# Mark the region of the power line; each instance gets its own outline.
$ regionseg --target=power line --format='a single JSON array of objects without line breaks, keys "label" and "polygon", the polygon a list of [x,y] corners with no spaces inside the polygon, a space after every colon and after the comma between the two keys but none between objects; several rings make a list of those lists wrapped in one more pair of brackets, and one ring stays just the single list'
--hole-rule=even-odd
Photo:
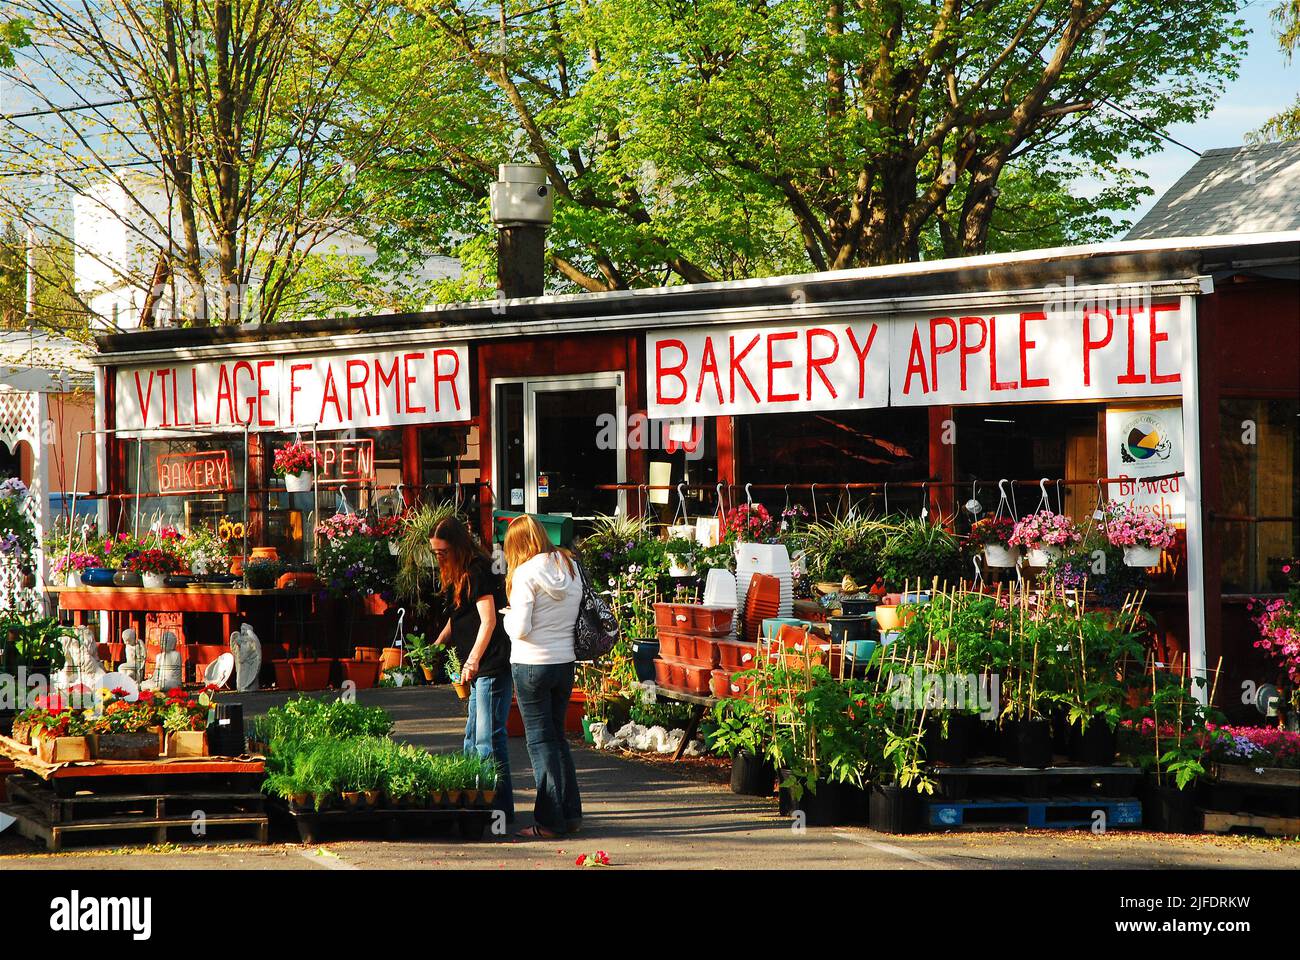
[{"label": "power line", "polygon": [[73,106],[55,107],[7,115],[0,115],[0,120],[9,121],[51,115],[57,115],[69,112],[76,112],[89,109],[93,109],[139,102],[149,98],[141,96],[139,97],[125,98]]}]

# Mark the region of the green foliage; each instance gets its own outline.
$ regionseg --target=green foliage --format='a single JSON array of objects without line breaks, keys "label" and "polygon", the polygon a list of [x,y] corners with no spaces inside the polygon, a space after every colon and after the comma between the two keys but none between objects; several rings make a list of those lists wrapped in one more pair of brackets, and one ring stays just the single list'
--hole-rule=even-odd
[{"label": "green foliage", "polygon": [[810,524],[802,531],[802,540],[808,563],[809,574],[814,580],[839,582],[847,574],[859,585],[866,587],[874,584],[881,573],[881,555],[888,537],[898,530],[898,524],[888,518],[865,516],[840,517]]},{"label": "green foliage", "polygon": [[880,555],[880,571],[888,590],[900,590],[909,585],[928,590],[936,576],[940,583],[953,583],[959,578],[961,550],[958,540],[943,526],[918,517],[900,520],[890,532]]},{"label": "green foliage", "polygon": [[63,668],[65,661],[62,643],[67,638],[74,635],[72,628],[60,624],[55,616],[33,619],[15,616],[4,616],[0,621],[0,641],[8,647],[11,643],[16,660],[16,666],[37,663],[48,663],[50,671],[57,671]]},{"label": "green foliage", "polygon": [[742,752],[756,757],[764,754],[770,733],[768,719],[751,701],[739,699],[723,699],[714,706],[715,729],[706,737],[706,744],[709,750],[716,754],[733,757]]},{"label": "green foliage", "polygon": [[[1270,12],[1285,59],[1290,62],[1300,45],[1300,0],[1279,0]],[[1253,136],[1258,140],[1284,140],[1300,137],[1300,93],[1291,104],[1270,118]]]},{"label": "green foliage", "polygon": [[28,31],[32,28],[30,21],[20,18],[13,18],[0,22],[0,68],[11,68],[15,66],[13,50],[25,47],[31,43]]},{"label": "green foliage", "polygon": [[435,504],[423,504],[403,518],[398,544],[397,566],[394,583],[398,597],[410,604],[416,616],[422,616],[430,610],[430,599],[435,597],[438,583],[436,558],[430,546],[430,539],[439,522],[458,514],[452,502],[442,502]]}]

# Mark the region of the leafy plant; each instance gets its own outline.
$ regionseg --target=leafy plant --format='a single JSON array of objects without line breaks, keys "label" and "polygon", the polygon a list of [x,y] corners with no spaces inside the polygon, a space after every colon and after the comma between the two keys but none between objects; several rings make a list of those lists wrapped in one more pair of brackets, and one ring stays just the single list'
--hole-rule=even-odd
[{"label": "leafy plant", "polygon": [[769,735],[769,725],[765,716],[751,701],[739,699],[723,699],[714,706],[715,729],[706,737],[706,744],[712,753],[733,757],[741,752],[756,757],[764,754]]},{"label": "leafy plant", "polygon": [[284,571],[284,564],[280,561],[267,558],[256,558],[248,561],[244,569],[244,581],[249,589],[271,589],[275,587],[278,580]]},{"label": "leafy plant", "polygon": [[917,517],[901,520],[889,535],[880,556],[880,568],[886,587],[892,590],[903,589],[907,584],[929,587],[936,577],[942,583],[957,580],[961,550],[957,540],[942,524]]},{"label": "leafy plant", "polygon": [[457,515],[454,503],[448,502],[420,506],[404,516],[397,539],[398,547],[397,567],[394,584],[397,596],[410,605],[416,615],[423,616],[430,608],[429,598],[437,595],[437,562],[430,546],[430,539],[434,531],[443,520]]},{"label": "leafy plant", "polygon": [[889,536],[897,530],[897,525],[890,520],[865,516],[839,517],[806,526],[802,532],[802,543],[810,576],[815,580],[840,582],[843,577],[848,576],[861,585],[872,585],[881,575],[880,557]]}]

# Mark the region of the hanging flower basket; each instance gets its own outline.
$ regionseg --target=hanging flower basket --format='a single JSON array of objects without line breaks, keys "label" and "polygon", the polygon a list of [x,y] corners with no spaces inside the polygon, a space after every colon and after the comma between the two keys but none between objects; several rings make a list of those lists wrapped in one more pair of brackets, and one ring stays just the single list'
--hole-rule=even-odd
[{"label": "hanging flower basket", "polygon": [[989,568],[1012,568],[1016,566],[1020,555],[1018,549],[999,544],[986,544],[983,551],[985,563]]},{"label": "hanging flower basket", "polygon": [[293,493],[307,492],[311,489],[314,469],[321,465],[321,457],[313,446],[296,439],[295,441],[275,451],[273,463],[273,472],[284,479],[286,490]]},{"label": "hanging flower basket", "polygon": [[1059,546],[1046,545],[1028,549],[1027,560],[1029,566],[1037,568],[1046,568],[1051,561],[1061,556],[1062,551]]},{"label": "hanging flower basket", "polygon": [[1142,544],[1132,544],[1124,547],[1124,560],[1126,567],[1149,568],[1159,565],[1162,549]]},{"label": "hanging flower basket", "polygon": [[312,472],[309,470],[294,474],[288,474],[284,475],[285,488],[287,492],[294,493],[298,493],[309,492],[312,487],[312,481],[313,477]]}]

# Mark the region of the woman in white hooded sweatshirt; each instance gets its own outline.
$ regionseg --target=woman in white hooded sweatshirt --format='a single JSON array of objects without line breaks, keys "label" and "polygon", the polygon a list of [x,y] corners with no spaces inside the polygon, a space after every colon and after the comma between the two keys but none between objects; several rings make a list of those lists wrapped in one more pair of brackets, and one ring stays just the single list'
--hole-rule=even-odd
[{"label": "woman in white hooded sweatshirt", "polygon": [[582,595],[582,581],[573,557],[551,543],[544,529],[532,516],[516,516],[508,526],[504,543],[509,603],[503,625],[511,640],[511,668],[516,697],[525,726],[527,746],[537,786],[533,826],[518,834],[526,838],[558,837],[579,828],[582,812],[576,774],[564,727],[574,681],[574,632]]}]

